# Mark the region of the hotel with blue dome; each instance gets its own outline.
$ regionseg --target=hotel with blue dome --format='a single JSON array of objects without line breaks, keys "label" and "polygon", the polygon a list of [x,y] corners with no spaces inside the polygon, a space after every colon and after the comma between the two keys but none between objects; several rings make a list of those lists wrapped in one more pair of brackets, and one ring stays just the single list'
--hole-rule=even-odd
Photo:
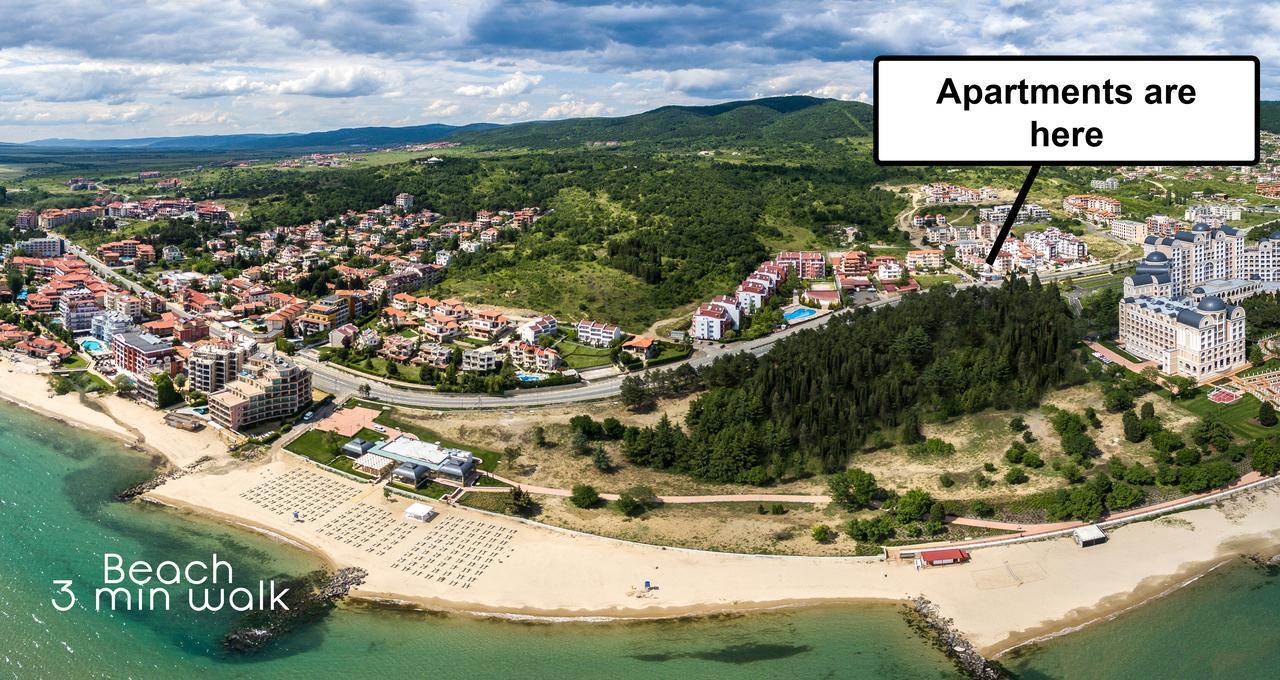
[{"label": "hotel with blue dome", "polygon": [[1162,372],[1182,375],[1204,382],[1245,365],[1245,310],[1237,304],[1253,294],[1280,292],[1280,231],[1262,239],[1256,246],[1246,247],[1243,235],[1234,229],[1198,223],[1189,231],[1181,231],[1169,236],[1148,236],[1143,243],[1145,255],[1133,275],[1126,277],[1119,313],[1119,342],[1128,352],[1141,359],[1153,361]]}]

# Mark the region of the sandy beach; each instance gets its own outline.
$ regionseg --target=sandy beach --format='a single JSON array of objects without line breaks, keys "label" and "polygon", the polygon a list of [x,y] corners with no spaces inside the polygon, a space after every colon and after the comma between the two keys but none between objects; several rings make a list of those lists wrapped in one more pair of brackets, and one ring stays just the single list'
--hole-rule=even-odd
[{"label": "sandy beach", "polygon": [[[356,596],[413,603],[426,608],[550,617],[660,617],[852,600],[898,600],[922,593],[937,603],[983,650],[995,654],[1019,643],[1089,622],[1160,594],[1235,555],[1280,547],[1280,491],[1273,489],[1242,494],[1221,504],[1117,528],[1108,543],[1082,550],[1068,537],[978,550],[968,565],[918,570],[911,565],[854,559],[735,555],[650,546],[573,533],[462,508],[436,507],[442,514],[426,525],[402,519],[409,500],[395,496],[384,498],[382,488],[337,478],[283,453],[271,462],[211,470],[172,481],[151,494],[159,501],[198,511],[212,511],[317,549],[335,564],[364,566],[371,574]],[[268,487],[291,488],[311,475],[324,475],[332,492],[318,496],[297,491],[286,501]],[[301,523],[291,519],[292,508],[311,507]],[[424,558],[433,547],[446,557],[429,562]],[[497,534],[510,535],[500,546],[484,537]],[[646,580],[658,589],[644,593]]]},{"label": "sandy beach", "polygon": [[1249,491],[1217,504],[1113,529],[1108,543],[1082,550],[1069,537],[976,550],[969,564],[920,570],[910,564],[835,557],[783,557],[704,552],[624,542],[437,503],[438,516],[427,525],[402,518],[410,500],[329,473],[280,450],[255,464],[233,461],[214,431],[192,433],[165,426],[158,412],[119,397],[51,396],[47,378],[4,360],[0,397],[68,423],[104,434],[164,456],[179,467],[211,454],[216,460],[198,472],[169,482],[147,496],[155,501],[255,529],[313,551],[333,565],[366,567],[370,578],[353,595],[451,611],[548,617],[664,617],[845,601],[894,600],[921,594],[935,601],[984,652],[997,654],[1021,643],[1078,627],[1156,597],[1237,555],[1259,552],[1269,556],[1280,546],[1280,489]]},{"label": "sandy beach", "polygon": [[207,428],[199,432],[190,432],[166,426],[160,413],[145,405],[116,396],[82,396],[76,393],[57,395],[50,389],[48,375],[35,372],[31,366],[9,357],[0,357],[0,398],[72,426],[93,431],[163,456],[175,466],[185,466],[204,456],[227,458],[227,449],[215,432]]}]

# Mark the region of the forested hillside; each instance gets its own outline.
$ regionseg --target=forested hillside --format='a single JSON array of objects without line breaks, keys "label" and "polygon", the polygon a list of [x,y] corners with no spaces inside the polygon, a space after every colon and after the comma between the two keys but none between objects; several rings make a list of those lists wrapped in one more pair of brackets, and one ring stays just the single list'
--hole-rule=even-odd
[{"label": "forested hillside", "polygon": [[707,480],[760,484],[798,474],[839,471],[860,448],[896,440],[907,444],[919,441],[921,419],[972,413],[991,407],[1004,408],[1034,405],[1047,389],[1065,382],[1087,378],[1071,350],[1078,337],[1077,323],[1055,286],[1014,279],[999,289],[972,288],[956,292],[948,287],[904,298],[897,306],[858,310],[820,329],[786,338],[759,360],[748,354],[723,359],[703,372],[703,384],[711,389],[692,402],[682,429],[664,421],[654,428],[628,430],[625,453],[636,464],[684,472]]},{"label": "forested hillside", "polygon": [[764,144],[811,143],[839,138],[871,136],[872,108],[869,104],[800,96],[785,96],[733,102],[710,106],[667,106],[631,116],[520,123],[487,130],[453,134],[449,140],[495,147],[557,148],[579,145],[593,141],[615,140],[620,142],[665,146],[699,145],[704,147],[745,143]]}]

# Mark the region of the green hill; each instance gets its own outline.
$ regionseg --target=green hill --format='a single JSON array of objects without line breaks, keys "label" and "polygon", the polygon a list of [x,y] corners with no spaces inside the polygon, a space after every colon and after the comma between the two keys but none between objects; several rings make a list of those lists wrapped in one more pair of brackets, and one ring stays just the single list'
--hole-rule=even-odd
[{"label": "green hill", "polygon": [[1280,101],[1261,101],[1260,120],[1260,128],[1262,130],[1274,133],[1280,133]]},{"label": "green hill", "polygon": [[784,96],[703,106],[668,106],[633,115],[613,118],[588,118],[520,123],[486,130],[454,133],[448,139],[493,147],[559,148],[607,140],[663,146],[810,143],[836,138],[870,136],[872,124],[872,107],[867,104],[803,96]]}]

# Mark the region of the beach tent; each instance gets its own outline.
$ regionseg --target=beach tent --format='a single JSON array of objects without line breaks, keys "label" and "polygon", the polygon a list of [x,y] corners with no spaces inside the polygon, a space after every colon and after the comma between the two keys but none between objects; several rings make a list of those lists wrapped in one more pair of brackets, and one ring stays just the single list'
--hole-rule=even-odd
[{"label": "beach tent", "polygon": [[1073,532],[1073,538],[1080,547],[1087,547],[1105,542],[1107,538],[1104,532],[1096,525],[1089,525],[1077,528]]},{"label": "beach tent", "polygon": [[917,564],[929,566],[937,566],[964,562],[969,559],[969,555],[966,551],[958,549],[942,549],[938,550],[929,550],[921,551],[917,556]]},{"label": "beach tent", "polygon": [[436,514],[433,507],[425,504],[415,502],[405,510],[404,515],[405,519],[423,522],[427,522]]}]

